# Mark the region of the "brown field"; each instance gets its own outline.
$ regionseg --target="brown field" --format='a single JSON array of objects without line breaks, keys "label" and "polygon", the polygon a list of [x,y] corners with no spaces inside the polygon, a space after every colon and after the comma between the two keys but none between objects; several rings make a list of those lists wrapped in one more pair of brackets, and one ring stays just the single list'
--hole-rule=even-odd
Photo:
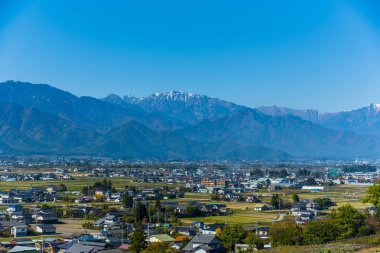
[{"label": "brown field", "polygon": [[82,224],[86,221],[83,219],[60,219],[60,222],[61,220],[63,224],[57,224],[55,225],[57,229],[57,233],[64,234],[62,235],[67,235],[75,233],[93,233],[100,232],[97,230],[82,229]]}]

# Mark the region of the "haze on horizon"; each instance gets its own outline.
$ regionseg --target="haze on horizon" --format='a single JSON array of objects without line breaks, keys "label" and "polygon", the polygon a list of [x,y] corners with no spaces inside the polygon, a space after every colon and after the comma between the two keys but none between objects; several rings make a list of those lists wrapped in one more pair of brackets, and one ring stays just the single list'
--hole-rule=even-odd
[{"label": "haze on horizon", "polygon": [[75,94],[103,97],[111,93],[144,97],[156,92],[177,90],[212,96],[251,107],[274,105],[301,109],[310,108],[330,112],[359,108],[372,102],[380,103],[380,10],[380,2],[371,0],[365,1],[244,1],[235,2],[227,1],[113,1],[112,5],[107,1],[73,1],[19,1],[1,0],[0,5],[0,81],[17,80],[35,83],[46,83]]}]

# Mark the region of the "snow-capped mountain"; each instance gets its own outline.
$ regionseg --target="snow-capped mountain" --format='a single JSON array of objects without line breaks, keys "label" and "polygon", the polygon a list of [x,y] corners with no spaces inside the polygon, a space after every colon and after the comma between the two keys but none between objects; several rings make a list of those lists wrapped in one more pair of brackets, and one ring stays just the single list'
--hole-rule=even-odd
[{"label": "snow-capped mountain", "polygon": [[193,124],[206,119],[211,120],[222,118],[230,115],[234,112],[245,107],[228,102],[216,98],[212,98],[207,96],[177,91],[170,91],[166,93],[155,93],[150,96],[143,98],[138,98],[130,96],[119,97],[115,97],[115,95],[111,95],[103,99],[111,103],[124,106],[137,105],[146,111],[152,113],[156,113],[163,114],[174,119]]},{"label": "snow-capped mountain", "polygon": [[258,110],[241,106],[215,98],[183,92],[173,91],[165,93],[157,93],[145,98],[136,98],[132,96],[120,97],[112,94],[103,100],[90,97],[79,97],[51,86],[9,81],[0,84],[0,152],[7,154],[86,155],[135,159],[236,160],[280,160],[296,158],[380,158],[380,138],[373,135],[379,127],[379,105],[374,104],[357,110],[332,114],[323,114],[313,110],[292,110],[284,108],[266,108],[266,115]]}]

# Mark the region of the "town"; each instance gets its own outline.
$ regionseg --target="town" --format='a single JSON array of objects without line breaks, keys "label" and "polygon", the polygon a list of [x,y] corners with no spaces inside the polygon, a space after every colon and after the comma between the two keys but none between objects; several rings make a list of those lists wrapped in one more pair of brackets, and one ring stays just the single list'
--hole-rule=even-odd
[{"label": "town", "polygon": [[[367,220],[377,218],[377,203],[371,199],[364,202],[368,191],[380,177],[380,171],[377,162],[265,163],[191,163],[179,162],[155,163],[83,159],[42,161],[18,159],[5,159],[1,161],[0,174],[0,223],[1,249],[5,252],[123,252],[157,251],[156,247],[165,252],[249,252],[261,250],[270,251],[281,245],[306,245],[375,234],[378,228]],[[319,222],[330,222],[331,215],[340,215],[347,209],[363,218],[363,224],[354,232],[341,239],[338,235],[329,235],[325,238],[309,233],[301,240],[282,238],[287,231],[305,233]]]}]

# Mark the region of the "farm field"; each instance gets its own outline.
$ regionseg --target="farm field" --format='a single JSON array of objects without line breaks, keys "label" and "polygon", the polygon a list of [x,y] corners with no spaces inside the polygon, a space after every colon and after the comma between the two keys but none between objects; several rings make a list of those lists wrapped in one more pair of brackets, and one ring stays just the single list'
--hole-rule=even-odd
[{"label": "farm field", "polygon": [[82,233],[93,233],[100,232],[97,230],[84,229],[83,230],[82,225],[85,221],[84,219],[61,219],[59,220],[63,223],[61,224],[55,224],[54,227],[55,225],[57,229],[57,233],[65,235],[65,234]]},{"label": "farm field", "polygon": [[181,219],[182,223],[189,224],[197,220],[205,222],[206,224],[217,223],[239,224],[248,225],[262,224],[267,223],[267,225],[277,219],[279,213],[274,211],[268,211],[262,212],[251,210],[244,211],[233,213],[232,215],[224,216],[213,216],[205,217],[185,218]]},{"label": "farm field", "polygon": [[[15,188],[20,189],[28,189],[32,187],[38,187],[50,185],[54,185],[65,184],[69,192],[70,191],[80,191],[85,186],[92,185],[96,182],[102,180],[102,178],[82,177],[75,177],[74,180],[60,180],[38,181],[28,181],[6,182],[0,182],[0,190],[7,190]],[[179,186],[176,184],[154,183],[149,183],[135,182],[130,178],[109,178],[112,182],[113,185],[116,189],[121,190],[125,188],[125,186],[142,186],[159,187],[163,186],[174,187]]]},{"label": "farm field", "polygon": [[[211,200],[211,194],[186,193],[185,198],[178,200],[182,205],[189,201],[197,201],[203,203],[214,203],[225,204],[228,208],[232,209],[232,214],[227,216],[211,216],[205,217],[185,218],[180,220],[184,223],[188,224],[196,220],[202,221],[206,223],[225,223],[234,224],[238,223],[246,225],[260,224],[264,224],[268,225],[278,218],[278,211],[255,211],[254,208],[257,204],[253,203],[220,201]],[[270,195],[275,194],[279,194],[280,198],[285,200],[291,202],[292,194],[297,193],[301,199],[313,199],[323,197],[329,197],[337,205],[324,212],[327,212],[343,205],[350,204],[356,208],[363,209],[369,206],[370,204],[361,202],[368,188],[367,186],[353,185],[336,185],[338,186],[327,187],[323,192],[313,192],[298,190],[286,190],[273,192],[263,191],[252,193],[261,196],[262,203],[270,202]],[[292,220],[294,217],[290,215],[285,215],[284,219],[288,220]],[[289,210],[281,210],[281,213],[286,214]]]}]

